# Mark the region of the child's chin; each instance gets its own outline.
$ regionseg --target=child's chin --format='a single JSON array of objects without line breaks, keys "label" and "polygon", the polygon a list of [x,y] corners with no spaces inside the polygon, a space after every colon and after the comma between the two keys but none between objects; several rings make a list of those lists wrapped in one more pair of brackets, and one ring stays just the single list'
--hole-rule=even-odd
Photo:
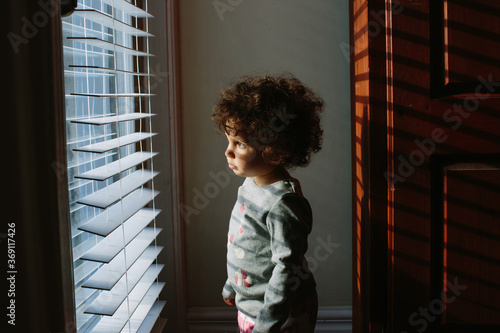
[{"label": "child's chin", "polygon": [[236,169],[231,170],[233,171],[235,175],[242,177],[246,177],[246,175],[242,172]]}]

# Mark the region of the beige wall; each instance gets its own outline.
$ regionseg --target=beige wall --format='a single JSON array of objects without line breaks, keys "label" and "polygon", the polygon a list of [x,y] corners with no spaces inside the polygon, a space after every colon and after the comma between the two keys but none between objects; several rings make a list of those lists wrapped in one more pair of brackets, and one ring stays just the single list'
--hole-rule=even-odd
[{"label": "beige wall", "polygon": [[[301,181],[304,193],[309,200],[314,212],[314,230],[310,236],[308,256],[317,281],[320,305],[351,305],[351,187],[349,92],[349,65],[342,52],[341,43],[348,43],[348,0],[180,0],[181,62],[185,209],[186,213],[186,247],[188,306],[223,306],[220,294],[225,278],[225,257],[227,228],[230,212],[236,198],[237,188],[244,179],[235,176],[227,169],[224,154],[226,139],[217,133],[210,118],[211,110],[220,90],[233,80],[245,74],[291,72],[323,97],[327,106],[323,117],[324,141],[323,148],[307,168],[294,170],[291,174]],[[219,179],[214,181],[213,174],[219,174]]]}]

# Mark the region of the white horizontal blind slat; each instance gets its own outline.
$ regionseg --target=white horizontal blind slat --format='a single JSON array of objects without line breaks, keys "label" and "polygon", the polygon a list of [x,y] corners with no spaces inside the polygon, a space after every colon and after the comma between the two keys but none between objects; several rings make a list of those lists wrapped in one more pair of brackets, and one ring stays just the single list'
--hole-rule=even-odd
[{"label": "white horizontal blind slat", "polygon": [[[119,333],[123,328],[126,324],[128,320],[127,311],[128,313],[127,303],[122,303],[122,304],[112,317],[104,317],[96,326],[92,331],[94,333]],[[156,299],[165,285],[165,282],[154,282],[151,287],[143,297],[144,301],[148,301],[152,299]],[[139,297],[135,297],[131,299],[129,307],[135,310],[138,306],[140,304]]]},{"label": "white horizontal blind slat", "polygon": [[120,137],[115,139],[107,140],[92,144],[80,147],[77,147],[72,150],[77,151],[98,153],[103,153],[123,146],[138,142],[143,140],[148,139],[157,134],[158,133],[151,133],[137,132],[131,134]]},{"label": "white horizontal blind slat", "polygon": [[95,118],[87,119],[72,120],[73,123],[77,123],[95,125],[101,125],[112,124],[114,123],[141,119],[148,118],[156,114],[139,113],[135,112],[135,113],[126,114],[117,116],[111,116]]},{"label": "white horizontal blind slat", "polygon": [[134,299],[140,302],[156,279],[161,270],[163,269],[164,265],[155,264],[148,267],[145,272],[137,271],[136,272],[129,270],[117,283],[110,291],[102,291],[92,304],[88,306],[85,313],[113,316],[130,292],[133,293]]},{"label": "white horizontal blind slat", "polygon": [[78,200],[77,203],[100,208],[106,208],[114,203],[118,202],[124,196],[130,193],[139,187],[152,180],[159,172],[144,169],[140,169],[110,185]]},{"label": "white horizontal blind slat", "polygon": [[109,75],[120,74],[124,74],[136,76],[150,76],[154,77],[158,75],[153,73],[139,72],[135,71],[123,70],[116,68],[109,68],[101,66],[85,65],[68,65],[65,73],[68,74],[98,74]]},{"label": "white horizontal blind slat", "polygon": [[93,168],[93,169],[75,176],[75,178],[94,180],[102,181],[114,176],[133,167],[145,162],[153,158],[158,153],[144,152],[138,152],[129,155],[114,162],[107,163],[101,167]]},{"label": "white horizontal blind slat", "polygon": [[[127,56],[153,56],[152,54],[142,51],[130,48],[122,45],[118,45],[99,38],[93,37],[68,37],[68,40],[90,46],[100,48],[104,50],[120,53]],[[73,48],[70,48],[69,52],[84,52],[87,50],[76,48],[73,43]]]},{"label": "white horizontal blind slat", "polygon": [[78,229],[102,236],[106,236],[129,218],[133,216],[142,207],[146,205],[158,195],[160,191],[154,191],[147,188],[143,188],[135,191],[122,199],[121,204],[117,204],[112,206],[105,211],[81,226]]},{"label": "white horizontal blind slat", "polygon": [[[116,269],[118,268],[109,267],[113,265],[102,265],[99,271],[94,274],[82,284],[82,287],[91,289],[110,290],[123,274],[123,272]],[[141,270],[141,266],[145,269],[150,266],[152,262],[156,259],[160,252],[162,251],[163,247],[159,246],[149,246],[141,255],[131,267],[137,266],[133,270]],[[110,276],[116,276],[113,280]]]},{"label": "white horizontal blind slat", "polygon": [[[134,314],[131,319],[131,333],[135,332],[140,333],[149,333],[153,329],[154,325],[159,317],[162,310],[167,303],[164,301],[154,301],[149,311],[143,319],[142,316],[136,315],[137,311]],[[140,322],[141,323],[139,328],[135,331],[135,325]],[[121,331],[124,333],[126,332]],[[142,307],[142,302],[141,305]]]},{"label": "white horizontal blind slat", "polygon": [[108,263],[148,225],[160,212],[160,210],[155,210],[144,208],[129,219],[107,237],[102,240],[96,245],[85,253],[81,258],[81,259],[94,261]]},{"label": "white horizontal blind slat", "polygon": [[[114,288],[119,281],[127,278],[126,274],[136,274],[138,273],[129,270],[146,251],[151,243],[158,235],[162,230],[158,228],[151,230],[154,228],[146,228],[141,235],[130,243],[125,251],[123,251],[108,264],[103,265],[97,272],[98,276],[106,275],[107,282],[110,287],[102,288],[106,290]],[[85,313],[95,313],[96,309],[88,309]],[[110,315],[108,312],[100,313],[101,314]],[[104,298],[109,299],[109,295]],[[116,292],[111,293],[116,295]],[[100,281],[104,280],[102,277]]]},{"label": "white horizontal blind slat", "polygon": [[143,30],[138,29],[130,25],[115,19],[109,15],[100,11],[93,9],[77,9],[73,14],[81,17],[85,19],[88,19],[100,24],[110,27],[112,27],[118,31],[139,37],[152,37],[152,34]]},{"label": "white horizontal blind slat", "polygon": [[117,9],[121,11],[125,12],[130,15],[137,18],[153,18],[153,15],[152,15],[145,10],[142,9],[135,6],[131,3],[125,0],[103,0],[103,3],[105,3],[110,6],[114,6]]}]

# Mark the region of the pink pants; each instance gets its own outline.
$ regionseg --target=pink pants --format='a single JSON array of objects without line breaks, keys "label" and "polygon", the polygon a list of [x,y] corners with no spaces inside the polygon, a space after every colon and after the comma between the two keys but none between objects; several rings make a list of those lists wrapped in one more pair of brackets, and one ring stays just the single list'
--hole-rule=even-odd
[{"label": "pink pants", "polygon": [[[314,333],[318,308],[317,295],[315,292],[302,303],[297,305],[293,308],[289,318],[288,319],[281,329],[281,333]],[[240,333],[252,333],[255,323],[253,319],[238,311],[238,324]]]},{"label": "pink pants", "polygon": [[250,318],[244,314],[239,311],[238,312],[238,324],[240,331],[240,333],[251,333],[255,324],[255,322]]}]

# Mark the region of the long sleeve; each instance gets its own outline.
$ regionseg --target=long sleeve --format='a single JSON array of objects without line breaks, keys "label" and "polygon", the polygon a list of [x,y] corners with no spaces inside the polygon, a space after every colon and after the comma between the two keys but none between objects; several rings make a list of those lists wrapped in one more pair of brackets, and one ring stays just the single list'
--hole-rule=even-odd
[{"label": "long sleeve", "polygon": [[300,297],[296,291],[308,288],[300,288],[300,284],[307,284],[309,275],[304,272],[304,255],[307,249],[307,238],[312,226],[312,216],[309,204],[303,197],[295,195],[284,195],[274,206],[267,216],[266,223],[270,235],[272,256],[271,260],[274,266],[264,297],[264,303],[258,314],[253,332],[257,333],[264,332],[278,332],[289,316],[290,308],[296,297]]},{"label": "long sleeve", "polygon": [[232,286],[231,285],[229,277],[228,279],[227,279],[222,291],[222,296],[227,299],[234,299],[235,297],[235,292]]}]

